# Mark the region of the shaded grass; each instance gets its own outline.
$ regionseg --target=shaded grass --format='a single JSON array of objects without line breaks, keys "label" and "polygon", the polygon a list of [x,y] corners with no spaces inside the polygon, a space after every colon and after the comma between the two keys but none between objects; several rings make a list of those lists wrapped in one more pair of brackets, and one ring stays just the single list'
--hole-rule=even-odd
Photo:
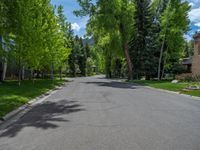
[{"label": "shaded grass", "polygon": [[196,85],[200,86],[200,83],[198,82],[180,82],[176,84],[172,83],[170,82],[172,81],[166,81],[168,80],[162,81],[153,81],[139,80],[135,80],[130,82],[135,83],[146,86],[149,86],[155,88],[167,90],[172,91],[178,92],[189,95],[193,96],[197,96],[200,97],[200,90],[191,90],[189,91],[183,90],[189,86]]},{"label": "shaded grass", "polygon": [[50,90],[51,89],[55,88],[55,86],[61,85],[64,81],[57,80],[51,81],[53,80],[48,80],[44,79],[46,80],[36,80],[34,84],[33,83],[32,81],[28,81],[28,80],[22,82],[21,86],[19,87],[17,81],[6,81],[0,84],[0,118],[1,118],[8,113],[13,110],[26,103],[30,100]]}]

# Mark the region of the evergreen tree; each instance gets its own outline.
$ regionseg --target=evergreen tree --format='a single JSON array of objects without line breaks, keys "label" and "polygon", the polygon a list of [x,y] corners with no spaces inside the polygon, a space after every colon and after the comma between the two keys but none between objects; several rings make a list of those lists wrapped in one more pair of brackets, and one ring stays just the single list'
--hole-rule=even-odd
[{"label": "evergreen tree", "polygon": [[86,56],[87,58],[90,57],[91,53],[90,55],[91,51],[90,53],[90,47],[88,43],[89,42],[86,42],[85,47]]},{"label": "evergreen tree", "polygon": [[139,77],[142,75],[144,75],[149,79],[151,75],[155,73],[155,59],[156,61],[155,55],[156,51],[154,45],[155,47],[155,42],[153,30],[153,21],[150,8],[150,4],[149,0],[139,0],[135,1],[135,7],[134,18],[135,22],[134,27],[134,33],[131,40],[130,45],[131,56],[134,66],[135,76]]},{"label": "evergreen tree", "polygon": [[87,56],[85,47],[84,47],[82,38],[80,38],[79,41],[79,47],[77,56],[79,68],[82,76],[86,76],[86,66]]},{"label": "evergreen tree", "polygon": [[79,42],[78,44],[79,40],[78,36],[77,36],[73,39],[72,46],[72,50],[69,56],[68,62],[70,75],[74,77],[76,77],[77,69],[77,54],[79,47]]}]

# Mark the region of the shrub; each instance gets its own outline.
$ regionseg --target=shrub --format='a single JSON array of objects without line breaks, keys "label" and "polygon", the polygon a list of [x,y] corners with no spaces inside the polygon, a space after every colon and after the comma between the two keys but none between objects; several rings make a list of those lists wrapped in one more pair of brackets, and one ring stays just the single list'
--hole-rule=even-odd
[{"label": "shrub", "polygon": [[176,77],[175,78],[180,81],[184,81],[191,82],[200,81],[200,75],[195,75],[191,73],[183,73],[185,74],[176,75]]}]

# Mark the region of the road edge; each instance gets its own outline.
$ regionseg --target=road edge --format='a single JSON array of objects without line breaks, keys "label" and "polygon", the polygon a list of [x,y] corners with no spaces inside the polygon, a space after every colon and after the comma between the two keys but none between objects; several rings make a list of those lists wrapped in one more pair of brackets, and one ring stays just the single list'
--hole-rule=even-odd
[{"label": "road edge", "polygon": [[1,121],[0,119],[0,130],[4,129],[10,125],[14,123],[21,118],[36,105],[41,103],[49,97],[61,89],[66,85],[66,82],[65,82],[59,86],[57,86],[53,89],[52,89],[41,95],[31,100],[27,103],[23,105],[12,111],[3,117]]},{"label": "road edge", "polygon": [[171,94],[175,94],[184,96],[185,97],[192,98],[196,100],[200,100],[200,97],[189,95],[178,92],[176,92],[168,90],[161,89],[148,86],[144,86],[147,88],[152,89],[163,92]]},{"label": "road edge", "polygon": [[[181,95],[188,98],[192,98],[196,100],[200,100],[200,97],[189,95],[178,92],[168,90],[157,88],[152,87],[144,85],[138,84],[139,83],[129,82],[125,81],[126,82],[124,83],[129,83],[135,85],[145,87],[149,89],[156,90],[162,92],[169,93],[170,94],[174,94]],[[121,81],[121,82],[125,82],[123,81]]]}]

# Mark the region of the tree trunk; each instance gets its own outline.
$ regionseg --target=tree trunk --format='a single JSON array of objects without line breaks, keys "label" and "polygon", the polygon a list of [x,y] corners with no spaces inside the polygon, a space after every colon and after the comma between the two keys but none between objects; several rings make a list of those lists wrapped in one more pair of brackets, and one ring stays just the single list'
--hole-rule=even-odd
[{"label": "tree trunk", "polygon": [[25,67],[23,65],[22,70],[22,80],[26,79],[25,78]]},{"label": "tree trunk", "polygon": [[165,68],[166,59],[164,58],[162,71],[161,76],[160,80],[161,79],[162,80],[164,78]]},{"label": "tree trunk", "polygon": [[164,37],[161,48],[160,53],[159,61],[158,70],[158,80],[161,80],[161,66],[163,54],[165,42],[165,37]]},{"label": "tree trunk", "polygon": [[166,60],[164,60],[164,62],[162,70],[161,81],[164,77],[165,71],[165,66]]},{"label": "tree trunk", "polygon": [[150,80],[151,78],[151,76],[149,75],[145,75],[145,80]]},{"label": "tree trunk", "polygon": [[133,65],[131,61],[128,47],[128,46],[127,42],[124,46],[124,50],[127,63],[128,67],[128,80],[132,80],[133,78]]},{"label": "tree trunk", "polygon": [[54,63],[52,63],[51,71],[51,75],[50,79],[53,80],[54,76]]},{"label": "tree trunk", "polygon": [[111,65],[112,65],[111,62],[111,57],[109,53],[109,56],[105,56],[107,57],[106,60],[106,77],[108,78],[112,78]]},{"label": "tree trunk", "polygon": [[[164,78],[165,68],[166,61],[166,57],[164,57],[163,67],[162,71],[161,80]],[[168,46],[167,49],[165,53],[167,55],[168,50]]]},{"label": "tree trunk", "polygon": [[[21,56],[19,56],[18,69],[18,84],[20,87],[21,83]],[[20,48],[21,48],[21,47],[20,46]],[[19,53],[20,55],[20,52]]]},{"label": "tree trunk", "polygon": [[21,78],[22,80],[21,71],[22,73],[21,68],[22,63],[21,60],[22,62],[21,58],[22,56],[21,51],[23,46],[22,45],[22,40],[19,45],[19,47],[18,56],[19,54],[18,58],[19,56],[18,61],[18,84],[20,87],[21,83]]},{"label": "tree trunk", "polygon": [[[167,19],[166,27],[163,40],[161,48],[159,61],[158,70],[158,80],[161,80],[161,66],[163,54],[164,48],[166,37],[168,27],[169,21],[168,22],[169,18],[168,16]],[[170,3],[170,2],[171,1],[167,2]]]},{"label": "tree trunk", "polygon": [[[3,39],[1,35],[0,36],[0,53],[3,49],[3,45],[2,43],[3,41],[2,42]],[[1,76],[0,81],[1,81],[3,77],[3,71],[1,75],[0,73],[0,78]],[[3,64],[2,62],[2,66],[3,68]]]},{"label": "tree trunk", "polygon": [[1,76],[2,81],[4,81],[6,77],[7,67],[7,59],[5,57],[3,64],[3,65],[2,78]]},{"label": "tree trunk", "polygon": [[62,67],[60,67],[60,80],[62,80]]},{"label": "tree trunk", "polygon": [[29,70],[29,75],[28,79],[31,80],[32,80],[32,70]]},{"label": "tree trunk", "polygon": [[120,31],[122,38],[123,49],[124,51],[127,64],[128,72],[128,80],[132,80],[133,78],[133,65],[130,57],[129,50],[127,42],[127,36],[125,30],[124,23],[121,21],[119,28],[120,28]]},{"label": "tree trunk", "polygon": [[18,75],[18,84],[20,87],[21,83],[21,66],[19,64]]}]

